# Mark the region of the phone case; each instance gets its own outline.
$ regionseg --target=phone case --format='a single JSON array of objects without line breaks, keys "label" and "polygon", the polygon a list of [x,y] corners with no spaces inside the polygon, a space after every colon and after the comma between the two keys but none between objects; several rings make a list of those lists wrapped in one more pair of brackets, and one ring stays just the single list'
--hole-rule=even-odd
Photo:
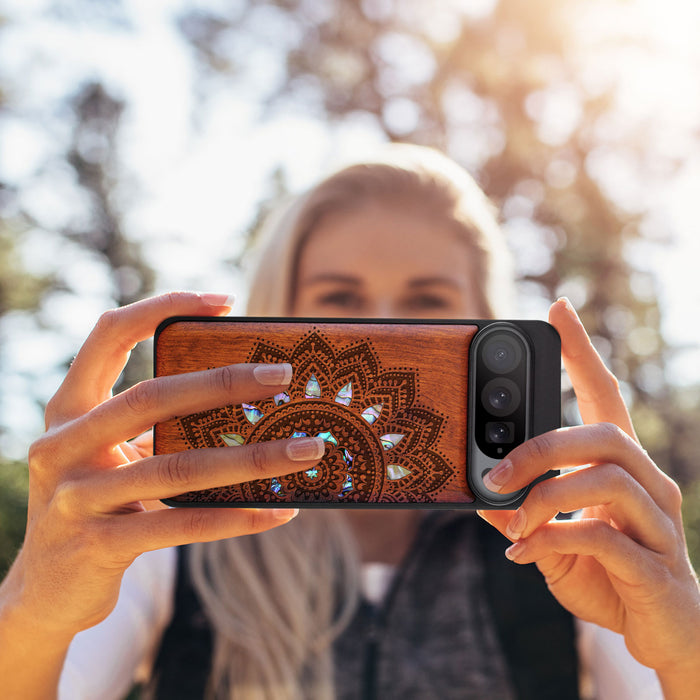
[{"label": "phone case", "polygon": [[[265,400],[224,407],[174,419],[155,426],[155,453],[162,454],[196,448],[233,446],[298,436],[322,436],[326,444],[326,454],[316,467],[284,476],[189,493],[165,501],[170,505],[387,507],[391,506],[445,508],[514,506],[514,498],[487,503],[473,491],[469,472],[470,348],[476,335],[493,321],[424,321],[179,317],[166,320],[157,331],[155,345],[155,376],[203,370],[235,363],[292,363],[294,374],[287,390]],[[546,410],[529,412],[527,435],[558,427],[560,416],[559,402],[560,368],[558,337],[547,323],[528,321],[513,322],[526,337],[533,360],[530,404],[546,403]]]}]

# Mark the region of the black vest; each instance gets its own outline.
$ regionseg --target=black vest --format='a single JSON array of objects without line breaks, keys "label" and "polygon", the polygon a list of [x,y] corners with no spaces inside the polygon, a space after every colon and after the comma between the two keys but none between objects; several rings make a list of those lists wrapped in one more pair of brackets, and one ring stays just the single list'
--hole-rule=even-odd
[{"label": "black vest", "polygon": [[[510,542],[479,518],[467,513],[441,511],[429,514],[384,604],[379,610],[363,603],[349,626],[334,645],[338,699],[377,700],[399,696],[402,700],[440,698],[499,698],[511,696],[521,700],[578,700],[577,658],[572,617],[553,599],[535,565],[515,565],[502,554]],[[211,628],[191,582],[186,561],[187,547],[179,549],[178,569],[173,618],[165,632],[155,665],[151,690],[154,698],[190,700],[203,697],[210,668],[213,644]],[[478,598],[484,598],[478,628],[494,630],[496,653],[478,648],[480,637],[469,637],[461,618],[473,620]],[[474,690],[482,664],[485,674],[505,674],[492,688],[482,677],[482,690]],[[483,652],[473,669],[469,650]],[[465,557],[465,547],[475,550]],[[499,690],[509,685],[508,694]]]}]

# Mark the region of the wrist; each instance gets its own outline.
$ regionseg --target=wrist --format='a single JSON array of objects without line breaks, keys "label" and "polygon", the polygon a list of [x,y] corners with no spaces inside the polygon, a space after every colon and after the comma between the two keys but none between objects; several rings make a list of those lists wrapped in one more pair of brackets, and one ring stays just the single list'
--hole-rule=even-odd
[{"label": "wrist", "polygon": [[21,646],[26,643],[32,648],[39,646],[51,647],[58,649],[67,649],[76,631],[53,628],[39,611],[35,610],[27,596],[22,563],[22,552],[20,552],[5,578],[0,585],[0,638],[11,636],[13,643]]},{"label": "wrist", "polygon": [[46,629],[43,621],[22,598],[21,576],[16,568],[10,572],[0,588],[0,676],[3,680],[3,697],[20,698],[29,700],[55,697],[66,654],[73,637],[69,632]]},{"label": "wrist", "polygon": [[695,700],[700,684],[700,654],[693,656],[686,664],[679,664],[673,667],[656,671],[664,696],[665,700]]},{"label": "wrist", "polygon": [[74,631],[59,630],[53,629],[24,606],[13,602],[2,600],[0,604],[0,647],[5,648],[5,643],[11,642],[19,653],[25,648],[27,655],[35,655],[41,650],[46,652],[53,656],[64,655],[75,635]]}]

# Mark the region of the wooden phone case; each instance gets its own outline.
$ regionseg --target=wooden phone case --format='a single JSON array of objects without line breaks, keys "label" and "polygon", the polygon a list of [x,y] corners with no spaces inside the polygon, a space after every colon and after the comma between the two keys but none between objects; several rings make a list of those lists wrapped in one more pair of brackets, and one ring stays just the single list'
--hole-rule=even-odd
[{"label": "wooden phone case", "polygon": [[203,447],[219,447],[286,438],[296,435],[322,436],[326,443],[326,454],[317,467],[285,476],[187,493],[165,502],[174,505],[371,505],[404,505],[462,506],[476,501],[467,481],[467,392],[469,346],[479,326],[470,323],[309,321],[209,317],[169,319],[157,330],[155,354],[155,376],[203,370],[235,363],[291,363],[295,374],[286,392],[251,404],[228,406],[168,421],[155,426],[155,452],[161,454]]}]

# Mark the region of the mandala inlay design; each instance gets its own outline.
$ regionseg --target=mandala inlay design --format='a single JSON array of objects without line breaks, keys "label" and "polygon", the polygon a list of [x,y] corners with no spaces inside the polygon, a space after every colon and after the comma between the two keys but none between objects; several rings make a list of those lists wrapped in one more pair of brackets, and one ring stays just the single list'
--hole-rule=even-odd
[{"label": "mandala inlay design", "polygon": [[216,501],[285,503],[332,502],[431,502],[433,495],[455,476],[455,468],[439,449],[446,417],[421,401],[418,372],[403,368],[386,368],[381,365],[369,339],[343,345],[330,343],[318,330],[307,333],[291,350],[261,339],[253,347],[246,361],[253,363],[290,362],[294,369],[293,379],[286,391],[268,399],[187,416],[178,422],[179,431],[190,448],[233,446],[306,435],[323,437],[327,452],[317,466],[288,475],[183,495],[179,500],[202,500],[202,495],[215,495]]}]

